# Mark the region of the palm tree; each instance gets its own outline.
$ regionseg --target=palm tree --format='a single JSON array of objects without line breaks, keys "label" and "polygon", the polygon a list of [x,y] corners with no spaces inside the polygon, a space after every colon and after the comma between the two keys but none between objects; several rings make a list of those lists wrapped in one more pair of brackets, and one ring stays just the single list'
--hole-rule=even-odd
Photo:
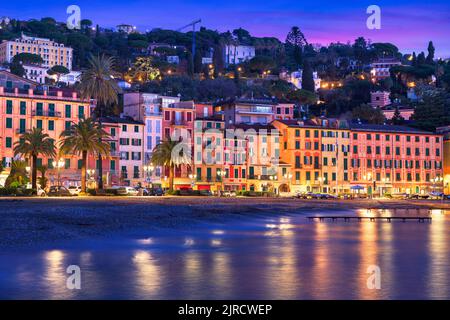
[{"label": "palm tree", "polygon": [[38,167],[38,171],[39,171],[41,175],[38,179],[40,185],[42,189],[45,189],[47,185],[48,181],[47,177],[46,176],[47,170],[48,172],[48,167],[44,165]]},{"label": "palm tree", "polygon": [[81,155],[82,159],[81,178],[81,193],[86,193],[86,180],[87,160],[88,154],[102,154],[109,155],[110,149],[109,143],[105,142],[105,139],[109,138],[109,134],[100,127],[91,117],[87,119],[81,119],[77,124],[73,124],[69,129],[61,133],[60,148],[61,154],[72,154]]},{"label": "palm tree", "polygon": [[163,166],[169,168],[169,190],[173,192],[174,180],[174,174],[175,168],[184,165],[191,165],[191,149],[186,143],[177,141],[173,141],[169,139],[169,140],[164,141],[157,145],[153,150],[151,160],[154,165],[159,166]]},{"label": "palm tree", "polygon": [[[104,108],[107,106],[118,103],[118,96],[119,88],[114,79],[118,75],[114,70],[115,62],[112,57],[100,56],[95,56],[91,55],[88,59],[89,67],[81,76],[79,89],[83,99],[96,99],[97,104],[95,111],[101,130],[102,124],[102,118],[104,114]],[[103,190],[102,167],[102,154],[100,151],[98,154],[99,165],[98,188]]]},{"label": "palm tree", "polygon": [[48,134],[44,133],[41,128],[33,128],[32,130],[21,134],[19,141],[16,142],[14,148],[14,155],[21,155],[27,158],[31,158],[32,162],[32,189],[37,189],[37,159],[39,155],[43,155],[50,158],[56,155],[54,140],[50,138]]}]

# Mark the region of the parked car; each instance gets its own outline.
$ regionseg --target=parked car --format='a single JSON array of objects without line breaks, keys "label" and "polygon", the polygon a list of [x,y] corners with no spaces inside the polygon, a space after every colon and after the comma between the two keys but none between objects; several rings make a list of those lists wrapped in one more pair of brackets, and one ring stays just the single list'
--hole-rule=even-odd
[{"label": "parked car", "polygon": [[199,193],[201,196],[213,196],[212,192],[209,190],[200,190]]},{"label": "parked car", "polygon": [[132,187],[124,186],[122,187],[118,187],[116,190],[117,195],[135,196],[138,195],[138,191],[134,188]]},{"label": "parked car", "polygon": [[393,193],[392,196],[393,199],[406,199],[408,198],[408,194],[404,193]]},{"label": "parked car", "polygon": [[429,193],[429,198],[432,199],[443,199],[444,194],[441,192],[436,192],[434,191]]},{"label": "parked car", "polygon": [[50,197],[69,196],[69,197],[72,196],[72,195],[68,189],[66,187],[62,186],[51,186],[49,189],[48,194],[46,194]]},{"label": "parked car", "polygon": [[161,188],[151,188],[149,191],[149,195],[152,196],[163,196],[164,194],[164,190]]},{"label": "parked car", "polygon": [[306,192],[301,193],[297,193],[296,196],[297,198],[302,199],[312,199],[316,197],[316,195],[314,193],[310,192]]},{"label": "parked car", "polygon": [[427,199],[431,196],[427,194],[411,194],[407,197],[410,199]]},{"label": "parked car", "polygon": [[81,191],[81,186],[69,186],[68,188],[69,192],[73,195],[79,195],[79,194]]},{"label": "parked car", "polygon": [[235,191],[223,191],[222,195],[225,197],[236,197],[236,195],[237,195]]},{"label": "parked car", "polygon": [[37,196],[41,197],[45,197],[47,195],[45,191],[45,190],[40,187],[38,187],[37,192]]}]

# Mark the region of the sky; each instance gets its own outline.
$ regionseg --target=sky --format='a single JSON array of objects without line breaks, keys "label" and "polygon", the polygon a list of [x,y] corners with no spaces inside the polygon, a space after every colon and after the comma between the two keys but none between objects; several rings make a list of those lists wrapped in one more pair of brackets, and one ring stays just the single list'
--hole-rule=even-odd
[{"label": "sky", "polygon": [[[450,0],[407,0],[369,0],[333,0],[279,0],[271,1],[251,0],[229,1],[208,0],[172,0],[168,1],[156,0],[110,0],[106,1],[78,0],[67,1],[63,0],[29,0],[25,1],[3,1],[0,10],[0,17],[5,16],[20,19],[38,18],[50,16],[64,22],[68,16],[66,8],[73,4],[80,6],[82,19],[90,19],[96,24],[106,27],[113,27],[122,23],[136,25],[141,32],[154,28],[177,29],[197,19],[202,19],[202,27],[222,31],[232,30],[241,27],[248,30],[255,36],[276,37],[283,41],[292,26],[299,26],[310,43],[319,43],[326,45],[332,42],[349,42],[362,35],[373,42],[392,42],[404,53],[426,51],[428,43],[431,39],[436,49],[436,57],[450,58]],[[378,5],[381,9],[381,30],[369,30],[366,25],[366,21],[369,16],[366,12],[369,5]]]}]

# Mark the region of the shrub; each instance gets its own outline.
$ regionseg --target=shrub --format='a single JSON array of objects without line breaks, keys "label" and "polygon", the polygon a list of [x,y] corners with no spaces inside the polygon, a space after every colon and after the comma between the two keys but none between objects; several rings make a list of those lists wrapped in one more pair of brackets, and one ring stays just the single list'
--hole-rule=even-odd
[{"label": "shrub", "polygon": [[8,187],[3,187],[5,188],[0,188],[0,196],[7,196],[16,195],[17,189],[18,188]]}]

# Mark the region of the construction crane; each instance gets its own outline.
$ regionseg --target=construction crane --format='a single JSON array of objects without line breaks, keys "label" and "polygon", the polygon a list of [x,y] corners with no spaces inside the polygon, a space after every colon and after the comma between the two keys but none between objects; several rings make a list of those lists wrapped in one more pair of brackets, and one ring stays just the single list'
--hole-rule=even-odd
[{"label": "construction crane", "polygon": [[192,62],[194,65],[195,57],[196,48],[195,33],[195,28],[197,24],[201,23],[202,19],[198,19],[176,30],[177,31],[179,32],[191,26],[192,26],[193,35],[192,36]]}]

